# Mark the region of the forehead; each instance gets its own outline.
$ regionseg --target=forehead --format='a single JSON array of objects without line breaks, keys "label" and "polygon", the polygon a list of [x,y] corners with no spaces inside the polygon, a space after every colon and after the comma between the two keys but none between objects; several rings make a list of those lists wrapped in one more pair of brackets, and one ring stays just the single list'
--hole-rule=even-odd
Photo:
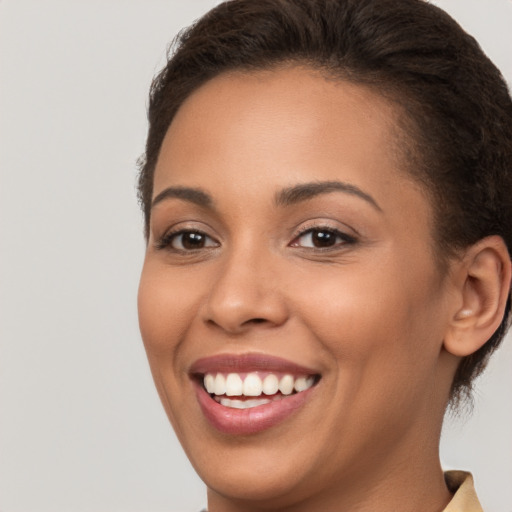
[{"label": "forehead", "polygon": [[307,161],[321,156],[336,160],[343,151],[345,160],[359,158],[362,169],[372,169],[371,154],[393,161],[397,173],[404,168],[399,147],[403,137],[399,129],[396,107],[369,88],[349,82],[325,78],[318,70],[297,66],[248,73],[237,72],[225,73],[211,80],[190,95],[178,111],[165,137],[156,170],[155,191],[158,189],[163,160],[172,165],[174,172],[185,167],[190,171],[194,163],[200,164],[201,158],[209,159],[212,172],[211,158],[228,167],[228,159],[241,159],[250,155],[251,161],[238,162],[241,173],[244,169],[262,172],[269,165],[268,158],[263,162],[261,157],[273,155],[272,173],[286,167],[291,155]]},{"label": "forehead", "polygon": [[404,136],[399,128],[399,113],[396,106],[370,88],[342,80],[326,78],[319,70],[295,66],[247,73],[237,72],[225,73],[209,81],[189,96],[178,111],[165,137],[155,171],[154,196],[166,187],[180,185],[213,188],[213,192],[229,198],[240,195],[241,189],[248,194],[274,194],[277,189],[294,185],[301,182],[342,180],[365,190],[386,202],[390,195],[401,195],[403,187],[413,187],[421,196],[423,191],[407,172],[401,148]]}]

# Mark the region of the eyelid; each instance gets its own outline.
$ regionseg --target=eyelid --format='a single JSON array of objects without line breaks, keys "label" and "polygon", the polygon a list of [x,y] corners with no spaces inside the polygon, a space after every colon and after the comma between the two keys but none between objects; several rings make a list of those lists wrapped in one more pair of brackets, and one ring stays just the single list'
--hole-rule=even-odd
[{"label": "eyelid", "polygon": [[[327,250],[334,250],[339,249],[343,246],[356,243],[358,240],[358,235],[347,234],[348,227],[346,230],[339,227],[332,226],[332,224],[325,221],[315,221],[314,223],[308,224],[300,228],[293,237],[292,241],[289,244],[289,246],[307,249],[324,251]],[[343,243],[338,243],[332,246],[323,248],[319,247],[312,247],[302,246],[296,243],[299,239],[315,231],[320,232],[326,232],[331,233],[342,239]]]},{"label": "eyelid", "polygon": [[[356,243],[359,238],[359,233],[354,229],[344,225],[340,227],[340,223],[327,219],[311,219],[295,229],[292,240],[286,245],[293,247],[325,251],[339,249],[343,246]],[[160,236],[155,236],[154,247],[158,250],[167,249],[171,251],[178,252],[189,253],[206,249],[211,249],[221,246],[222,242],[219,237],[211,234],[212,228],[203,222],[189,221],[183,221],[175,224],[170,227]],[[312,247],[302,246],[296,242],[302,237],[316,231],[322,231],[331,233],[342,240],[331,246],[321,247]],[[183,249],[172,247],[172,243],[178,236],[187,233],[196,233],[202,235],[210,241],[207,245],[196,249]]]},{"label": "eyelid", "polygon": [[356,239],[361,236],[360,232],[351,226],[330,218],[318,217],[301,222],[294,230],[295,234],[292,236],[296,237],[309,231],[314,230],[323,230],[335,232],[338,232],[343,235],[349,237]]},{"label": "eyelid", "polygon": [[[190,253],[198,251],[211,249],[219,246],[219,243],[213,238],[207,234],[203,232],[196,230],[184,229],[180,229],[182,230],[168,232],[166,235],[157,241],[157,249],[164,249],[178,253]],[[204,246],[190,249],[175,247],[173,244],[175,240],[188,233],[194,233],[203,236],[213,242],[213,244],[206,243]]]},{"label": "eyelid", "polygon": [[[161,236],[157,236],[155,240],[154,245],[157,250],[165,249],[172,250],[176,252],[191,252],[193,251],[184,249],[182,250],[170,246],[174,238],[182,234],[191,233],[197,233],[215,242],[215,246],[216,247],[220,245],[218,238],[210,234],[209,226],[204,227],[200,227],[195,224],[195,225],[188,222],[180,222],[167,229]],[[214,247],[210,245],[202,249],[209,249]]]}]

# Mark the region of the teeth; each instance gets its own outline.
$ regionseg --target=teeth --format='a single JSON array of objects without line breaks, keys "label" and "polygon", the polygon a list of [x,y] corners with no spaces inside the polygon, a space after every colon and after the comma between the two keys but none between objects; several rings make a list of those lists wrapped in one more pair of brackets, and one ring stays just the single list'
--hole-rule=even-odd
[{"label": "teeth", "polygon": [[296,379],[295,382],[294,387],[295,391],[300,392],[304,391],[308,389],[312,386],[314,382],[314,378],[312,376],[308,377],[301,377]]},{"label": "teeth", "polygon": [[224,395],[226,391],[226,383],[225,379],[223,375],[219,373],[219,374],[216,375],[214,385],[214,394],[219,395]]},{"label": "teeth", "polygon": [[294,380],[293,376],[289,375],[284,375],[281,379],[279,383],[279,389],[283,395],[289,395],[293,392],[294,386]]},{"label": "teeth", "polygon": [[[263,395],[275,395],[279,392],[283,395],[289,395],[295,392],[301,392],[306,390],[313,386],[315,377],[311,376],[306,377],[302,376],[296,378],[289,374],[284,375],[280,378],[274,374],[267,374],[263,380],[257,373],[253,372],[246,375],[244,380],[238,373],[230,373],[225,376],[221,373],[213,374],[211,373],[205,374],[203,382],[207,392],[220,397],[224,395],[228,397],[239,396],[259,397]],[[245,405],[255,402],[254,400],[239,401],[235,400],[236,405],[226,405],[229,407],[242,408],[253,407],[263,404],[251,405]],[[259,401],[263,400],[263,403],[268,403],[269,399],[260,398]],[[223,406],[225,401],[230,399],[224,399]]]},{"label": "teeth", "polygon": [[229,373],[226,379],[226,396],[239,396],[243,394],[243,382],[239,375],[234,373]]},{"label": "teeth", "polygon": [[246,377],[243,383],[243,395],[248,396],[260,396],[262,393],[262,387],[263,385],[261,379],[258,375],[254,373],[249,373]]},{"label": "teeth", "polygon": [[204,385],[208,393],[210,394],[214,393],[215,387],[215,377],[211,374],[206,374],[204,378]]},{"label": "teeth", "polygon": [[242,400],[231,399],[225,398],[220,398],[220,404],[227,407],[235,408],[240,409],[244,409],[251,408],[270,403],[272,401],[269,399],[253,399],[244,401]]},{"label": "teeth", "polygon": [[274,395],[278,390],[279,386],[279,382],[278,378],[274,375],[272,374],[268,374],[263,381],[262,391],[263,390],[264,395]]}]

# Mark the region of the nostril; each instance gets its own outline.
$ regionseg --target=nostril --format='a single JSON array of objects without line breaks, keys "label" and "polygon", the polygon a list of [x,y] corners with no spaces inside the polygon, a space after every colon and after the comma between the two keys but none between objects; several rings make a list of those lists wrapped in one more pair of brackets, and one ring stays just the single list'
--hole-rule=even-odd
[{"label": "nostril", "polygon": [[251,323],[258,324],[266,322],[267,321],[263,318],[256,318],[248,321],[245,323]]},{"label": "nostril", "polygon": [[220,323],[216,322],[215,319],[208,319],[207,322],[209,325],[219,327],[233,333],[244,332],[248,328],[252,326],[269,323],[269,320],[264,318],[251,318],[251,319],[244,321],[240,324],[236,324],[232,325],[227,323],[228,322]]}]

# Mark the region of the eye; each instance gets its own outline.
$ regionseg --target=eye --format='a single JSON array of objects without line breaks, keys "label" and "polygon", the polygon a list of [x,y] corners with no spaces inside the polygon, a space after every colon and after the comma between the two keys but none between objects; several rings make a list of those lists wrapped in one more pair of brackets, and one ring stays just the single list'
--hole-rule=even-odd
[{"label": "eye", "polygon": [[178,251],[190,251],[213,247],[218,247],[219,243],[201,231],[189,230],[181,230],[177,232],[171,232],[164,236],[158,244],[158,248],[169,248]]},{"label": "eye", "polygon": [[304,231],[296,238],[293,241],[290,245],[293,247],[300,247],[318,249],[333,248],[341,245],[353,243],[355,242],[355,238],[337,230],[329,228],[311,228]]}]

